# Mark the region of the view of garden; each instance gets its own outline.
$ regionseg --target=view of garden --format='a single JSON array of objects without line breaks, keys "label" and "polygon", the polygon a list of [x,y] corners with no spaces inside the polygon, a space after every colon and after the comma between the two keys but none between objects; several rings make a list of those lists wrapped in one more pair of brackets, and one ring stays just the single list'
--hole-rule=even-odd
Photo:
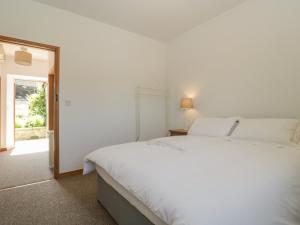
[{"label": "view of garden", "polygon": [[47,107],[46,96],[46,83],[33,81],[16,80],[16,111],[15,126],[16,130],[15,135],[16,140],[27,140],[31,139],[46,138]]}]

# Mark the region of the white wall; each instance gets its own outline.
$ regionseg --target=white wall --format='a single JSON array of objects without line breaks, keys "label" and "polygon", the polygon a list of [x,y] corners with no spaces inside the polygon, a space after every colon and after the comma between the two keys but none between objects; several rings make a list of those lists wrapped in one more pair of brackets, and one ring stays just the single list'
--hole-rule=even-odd
[{"label": "white wall", "polygon": [[6,106],[3,111],[6,111],[1,114],[5,117],[6,117],[6,121],[5,133],[5,142],[4,142],[6,147],[11,148],[9,147],[14,147],[14,140],[15,142],[14,135],[14,128],[15,130],[14,118],[15,114],[14,113],[14,80],[12,76],[8,75],[6,77]]},{"label": "white wall", "polygon": [[[2,0],[0,10],[0,20],[1,34],[28,40],[56,45],[61,47],[61,67],[60,126],[60,173],[81,168],[83,157],[90,152],[102,146],[135,140],[135,89],[139,85],[161,88],[165,88],[165,66],[166,52],[165,45],[157,41],[110,26],[61,10],[44,5],[28,0]],[[63,103],[67,100],[71,101],[71,106],[67,106]]]},{"label": "white wall", "polygon": [[299,101],[300,91],[300,0],[249,0],[244,3],[171,41],[168,46],[168,82],[170,94],[169,109],[169,119],[171,127],[184,127],[187,119],[191,121],[198,113],[188,112],[189,118],[184,117],[184,113],[178,110],[180,98],[185,95],[195,97],[195,103],[199,113],[205,115],[228,116],[239,115],[253,117],[300,117],[300,105]]},{"label": "white wall", "polygon": [[3,121],[2,117],[3,118],[1,111],[3,107],[4,109],[3,100],[1,98],[2,93],[3,89],[3,85],[2,87],[3,83],[2,74],[3,62],[0,62],[0,80],[1,78],[0,82],[1,80],[0,84],[0,148],[4,147],[1,143],[2,143],[1,140],[3,140],[5,137],[3,135],[2,127]]}]

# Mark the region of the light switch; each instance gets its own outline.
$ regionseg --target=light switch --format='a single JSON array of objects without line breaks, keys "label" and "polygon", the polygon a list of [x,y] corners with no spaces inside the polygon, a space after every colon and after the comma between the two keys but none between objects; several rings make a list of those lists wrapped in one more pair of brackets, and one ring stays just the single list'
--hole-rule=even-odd
[{"label": "light switch", "polygon": [[70,107],[71,105],[71,100],[65,100],[65,106]]}]

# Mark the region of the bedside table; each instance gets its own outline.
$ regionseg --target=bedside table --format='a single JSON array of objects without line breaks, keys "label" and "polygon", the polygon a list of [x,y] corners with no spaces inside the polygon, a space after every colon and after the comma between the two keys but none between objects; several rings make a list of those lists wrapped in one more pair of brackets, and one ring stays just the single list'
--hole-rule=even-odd
[{"label": "bedside table", "polygon": [[183,136],[187,135],[188,131],[189,130],[183,129],[171,129],[170,131],[169,129],[170,135],[171,136]]}]

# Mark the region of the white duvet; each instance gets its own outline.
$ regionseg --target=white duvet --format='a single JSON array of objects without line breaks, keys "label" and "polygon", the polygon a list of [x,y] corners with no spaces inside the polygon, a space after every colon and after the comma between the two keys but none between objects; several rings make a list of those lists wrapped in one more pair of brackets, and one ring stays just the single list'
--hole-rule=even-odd
[{"label": "white duvet", "polygon": [[267,143],[238,140],[231,140],[227,138],[220,138],[189,136],[180,136],[157,139],[147,142],[130,143],[102,148],[93,152],[86,156],[84,168],[85,173],[92,171],[96,164],[103,168],[107,173],[143,203],[160,218],[168,224],[173,225],[300,225],[300,149],[296,146],[282,146],[275,143]]}]

